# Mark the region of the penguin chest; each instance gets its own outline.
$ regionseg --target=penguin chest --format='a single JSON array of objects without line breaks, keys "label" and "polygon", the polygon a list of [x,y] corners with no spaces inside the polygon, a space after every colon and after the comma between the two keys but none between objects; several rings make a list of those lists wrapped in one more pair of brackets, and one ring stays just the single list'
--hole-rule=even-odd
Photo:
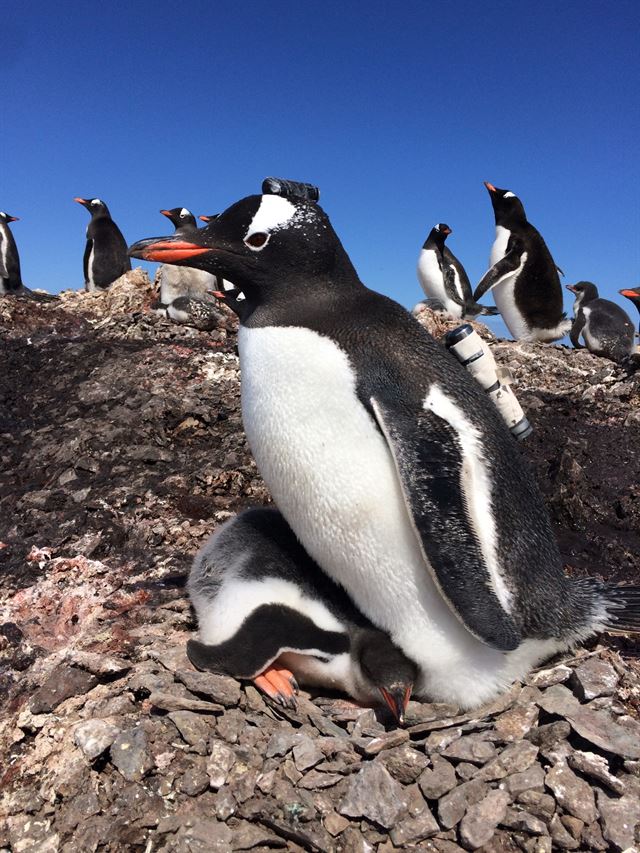
[{"label": "penguin chest", "polygon": [[[0,227],[0,257],[2,260],[2,265],[4,269],[8,269],[7,258],[8,241],[3,233],[4,229]],[[7,291],[5,287],[5,281],[4,277],[0,276],[0,295],[4,295]]]},{"label": "penguin chest", "polygon": [[[522,271],[526,257],[526,252],[522,258],[520,265],[513,271],[508,274],[495,285],[492,292],[496,306],[513,337],[517,340],[530,338],[530,328],[516,301],[516,283]],[[490,254],[490,263],[492,267],[504,258],[511,234],[509,230],[501,226],[496,226],[496,237]]]},{"label": "penguin chest", "polygon": [[462,306],[456,302],[451,293],[447,290],[442,270],[436,252],[431,249],[422,249],[418,264],[418,277],[423,290],[428,297],[435,298],[442,302],[449,315],[458,318],[462,316]]},{"label": "penguin chest", "polygon": [[582,335],[589,350],[598,353],[604,349],[603,343],[595,332],[593,326],[591,315],[592,313],[591,308],[587,307],[583,307],[581,310],[585,321],[585,324],[583,328]]}]

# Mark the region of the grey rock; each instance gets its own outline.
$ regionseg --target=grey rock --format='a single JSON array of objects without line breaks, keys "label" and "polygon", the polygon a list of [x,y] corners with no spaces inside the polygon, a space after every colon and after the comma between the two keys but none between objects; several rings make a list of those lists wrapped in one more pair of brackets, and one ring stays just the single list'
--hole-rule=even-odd
[{"label": "grey rock", "polygon": [[287,842],[283,839],[266,829],[258,825],[246,821],[242,821],[233,828],[233,850],[247,850],[259,847],[262,849],[277,848],[282,848],[287,846]]},{"label": "grey rock", "polygon": [[517,831],[522,831],[533,834],[540,835],[547,834],[547,827],[545,822],[527,811],[507,808],[505,815],[501,822],[501,825]]},{"label": "grey rock", "polygon": [[406,726],[411,726],[422,723],[454,717],[459,714],[459,708],[455,705],[440,703],[424,703],[412,700],[408,703],[405,715]]},{"label": "grey rock", "polygon": [[209,777],[203,768],[195,767],[190,767],[183,775],[177,779],[175,786],[176,790],[189,796],[197,796],[206,790],[209,786]]},{"label": "grey rock", "polygon": [[293,760],[298,771],[303,772],[315,766],[324,760],[324,754],[317,744],[317,741],[306,735],[302,735],[301,740],[293,746]]},{"label": "grey rock", "polygon": [[478,773],[477,778],[484,781],[490,781],[504,778],[509,775],[527,770],[534,762],[538,754],[538,748],[527,740],[523,740],[509,745],[494,759],[483,767]]},{"label": "grey rock", "polygon": [[390,835],[392,841],[395,846],[404,849],[406,845],[413,845],[428,838],[432,837],[438,833],[440,828],[435,818],[426,804],[425,807],[416,817],[409,816],[401,820],[399,824],[392,829]]},{"label": "grey rock", "polygon": [[443,750],[442,755],[447,758],[452,758],[478,764],[484,764],[491,759],[495,757],[496,751],[494,744],[483,739],[478,734],[471,734],[457,739]]},{"label": "grey rock", "polygon": [[414,748],[410,745],[405,743],[400,746],[386,751],[381,759],[393,777],[403,784],[408,785],[416,781],[421,774],[429,767],[429,759],[421,752]]},{"label": "grey rock", "polygon": [[613,696],[619,680],[619,676],[613,666],[607,661],[597,656],[593,656],[577,667],[573,673],[570,683],[579,697],[585,702],[600,696]]},{"label": "grey rock", "polygon": [[571,815],[564,814],[559,816],[562,823],[574,839],[580,840],[585,823]]},{"label": "grey rock", "polygon": [[614,718],[608,710],[592,710],[587,706],[582,706],[568,718],[572,726],[579,735],[605,751],[613,753],[625,759],[640,759],[640,722],[630,717],[624,717]]},{"label": "grey rock", "polygon": [[560,683],[566,682],[570,677],[572,673],[572,669],[564,664],[542,670],[531,675],[527,680],[527,684],[543,689],[554,685]]},{"label": "grey rock", "polygon": [[462,727],[456,727],[432,732],[427,738],[425,745],[425,750],[427,753],[440,752],[446,748],[456,740],[462,736]]},{"label": "grey rock", "polygon": [[466,762],[461,762],[457,764],[455,769],[458,776],[462,781],[468,781],[478,775],[479,770],[479,766]]},{"label": "grey rock", "polygon": [[608,763],[604,756],[597,755],[591,752],[585,752],[577,750],[568,755],[568,764],[572,769],[597,780],[616,793],[622,795],[626,789],[623,781],[613,775],[610,771]]},{"label": "grey rock", "polygon": [[526,840],[522,849],[527,853],[552,853],[552,839],[548,836],[538,836]]},{"label": "grey rock", "polygon": [[640,821],[640,798],[633,795],[626,795],[619,799],[614,799],[599,791],[598,796],[598,806],[600,813],[604,839],[612,845],[612,849],[622,851],[633,848],[636,842],[635,833],[635,827]]},{"label": "grey rock", "polygon": [[234,679],[224,675],[188,670],[179,670],[175,675],[191,692],[205,696],[215,702],[227,707],[234,707],[239,704],[241,696],[240,684]]},{"label": "grey rock", "polygon": [[265,754],[267,758],[278,756],[284,756],[288,752],[293,749],[294,745],[301,742],[303,737],[302,735],[289,727],[277,730],[270,738],[268,742]]},{"label": "grey rock", "polygon": [[111,745],[120,732],[118,727],[101,719],[91,719],[79,724],[74,731],[74,740],[76,744],[90,761],[93,760],[105,752]]},{"label": "grey rock", "polygon": [[555,848],[567,850],[577,850],[580,846],[580,842],[570,834],[561,821],[559,816],[555,814],[550,821],[549,828],[550,834]]},{"label": "grey rock", "polygon": [[237,803],[231,791],[228,787],[223,787],[215,793],[214,807],[216,815],[220,820],[226,821],[230,817],[236,813],[237,809]]},{"label": "grey rock", "polygon": [[378,754],[384,750],[389,749],[407,742],[409,739],[409,732],[403,729],[398,729],[384,733],[374,738],[364,745],[364,754],[368,756],[373,756]]},{"label": "grey rock", "polygon": [[334,837],[340,834],[348,827],[350,823],[348,819],[338,814],[334,811],[331,811],[323,817],[323,824],[326,830]]},{"label": "grey rock", "polygon": [[552,817],[556,809],[556,804],[554,799],[551,795],[532,789],[526,789],[517,795],[517,801],[525,806],[528,811],[546,821]]},{"label": "grey rock", "polygon": [[139,781],[154,767],[154,761],[147,749],[147,741],[145,733],[141,727],[124,731],[118,735],[111,745],[110,752],[111,761],[127,781]]},{"label": "grey rock", "polygon": [[365,764],[349,781],[349,787],[337,810],[342,814],[349,817],[364,817],[388,829],[392,828],[407,808],[406,796],[402,787],[389,773],[381,762],[373,761]]},{"label": "grey rock", "polygon": [[475,850],[481,847],[491,839],[499,823],[504,819],[507,806],[510,800],[509,796],[506,792],[499,790],[491,790],[484,798],[475,804],[471,804],[460,823],[459,832],[462,843],[466,849]]},{"label": "grey rock", "polygon": [[531,729],[537,721],[538,717],[538,709],[534,703],[527,705],[517,705],[498,717],[495,722],[495,728],[499,736],[504,740],[508,742],[517,741],[523,738]]},{"label": "grey rock", "polygon": [[481,801],[489,793],[489,787],[486,783],[476,780],[472,780],[458,786],[439,799],[438,804],[438,818],[440,823],[445,829],[449,829],[458,824],[466,813],[469,806]]},{"label": "grey rock", "polygon": [[87,693],[98,684],[98,679],[92,674],[82,669],[73,666],[61,665],[53,670],[42,685],[31,698],[29,705],[32,714],[41,714],[51,712],[66,699]]},{"label": "grey rock", "polygon": [[578,700],[570,690],[561,684],[557,684],[544,691],[538,701],[538,705],[548,713],[566,717],[580,708],[580,704]]},{"label": "grey rock", "polygon": [[213,740],[210,746],[211,752],[207,766],[207,772],[209,776],[210,787],[216,790],[222,787],[227,780],[229,773],[235,762],[236,758],[235,752],[223,742],[219,740]]},{"label": "grey rock", "polygon": [[211,725],[206,716],[197,714],[191,711],[183,710],[169,712],[168,716],[175,725],[185,742],[194,747],[197,752],[203,755],[207,753],[207,745],[209,737],[211,733]]},{"label": "grey rock", "polygon": [[608,848],[608,844],[604,839],[599,823],[596,821],[584,828],[582,836],[582,842],[585,847],[591,850],[602,851],[606,851]]},{"label": "grey rock", "polygon": [[569,813],[588,824],[592,823],[597,817],[594,794],[589,784],[575,775],[566,762],[560,760],[556,765],[550,768],[547,772],[545,784],[552,791],[559,805]]},{"label": "grey rock", "polygon": [[152,705],[159,709],[167,711],[188,710],[196,712],[218,714],[224,711],[223,706],[193,698],[181,696],[172,692],[167,692],[155,691],[150,694],[149,701]]},{"label": "grey rock", "polygon": [[312,790],[323,789],[332,787],[342,780],[342,776],[338,774],[326,773],[312,769],[301,778],[297,783],[298,787],[303,789]]},{"label": "grey rock", "polygon": [[540,765],[536,763],[526,770],[518,773],[512,774],[501,781],[498,787],[508,792],[512,797],[516,797],[523,792],[531,789],[543,791],[545,780],[545,774],[543,769]]},{"label": "grey rock", "polygon": [[527,739],[536,745],[542,748],[552,748],[558,743],[568,738],[571,731],[571,725],[563,719],[555,722],[544,725],[534,728],[526,735]]},{"label": "grey rock", "polygon": [[432,768],[423,771],[418,780],[418,784],[425,797],[433,800],[438,799],[455,787],[457,783],[456,774],[452,765],[438,754],[434,754],[431,758]]}]

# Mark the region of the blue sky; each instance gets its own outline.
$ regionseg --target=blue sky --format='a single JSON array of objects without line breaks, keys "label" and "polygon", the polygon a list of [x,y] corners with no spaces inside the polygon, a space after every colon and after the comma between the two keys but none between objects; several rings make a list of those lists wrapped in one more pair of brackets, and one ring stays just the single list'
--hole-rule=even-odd
[{"label": "blue sky", "polygon": [[418,253],[428,229],[439,220],[453,227],[449,243],[476,284],[486,268],[495,225],[484,179],[517,192],[566,275],[564,284],[588,278],[627,309],[633,307],[615,291],[640,284],[640,117],[638,109],[640,6],[637,2],[465,2],[448,4],[424,2],[286,2],[229,4],[208,2],[66,3],[56,6],[36,0],[29,4],[3,3],[0,208],[23,219],[12,227],[20,249],[25,283],[52,291],[81,286],[86,211],[71,201],[74,195],[104,198],[128,241],[169,232],[159,208],[185,205],[197,214],[216,212],[258,189],[267,174],[317,182],[322,202],[366,284],[411,307],[422,296],[414,273]]}]

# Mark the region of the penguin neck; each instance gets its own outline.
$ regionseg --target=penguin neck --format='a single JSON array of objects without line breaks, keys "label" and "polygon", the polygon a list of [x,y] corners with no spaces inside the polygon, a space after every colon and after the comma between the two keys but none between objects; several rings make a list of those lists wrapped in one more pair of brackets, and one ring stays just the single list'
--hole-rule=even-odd
[{"label": "penguin neck", "polygon": [[446,236],[440,232],[433,229],[428,236],[423,246],[423,250],[434,250],[441,254],[443,253],[444,249]]}]

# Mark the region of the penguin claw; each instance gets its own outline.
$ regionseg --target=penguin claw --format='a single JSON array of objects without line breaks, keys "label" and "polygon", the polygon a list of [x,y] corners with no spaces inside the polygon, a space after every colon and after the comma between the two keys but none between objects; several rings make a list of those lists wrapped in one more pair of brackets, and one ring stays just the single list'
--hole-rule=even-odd
[{"label": "penguin claw", "polygon": [[271,666],[253,680],[255,685],[264,693],[277,703],[287,708],[294,710],[298,707],[295,694],[298,690],[298,686],[294,676],[291,672],[285,669],[281,669]]}]

